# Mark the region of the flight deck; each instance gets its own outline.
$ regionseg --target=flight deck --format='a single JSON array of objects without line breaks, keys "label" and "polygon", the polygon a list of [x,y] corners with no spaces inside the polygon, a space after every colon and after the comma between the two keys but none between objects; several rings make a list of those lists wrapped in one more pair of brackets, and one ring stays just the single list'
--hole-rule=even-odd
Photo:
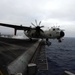
[{"label": "flight deck", "polygon": [[27,65],[30,65],[35,64],[37,68],[36,69],[37,73],[39,71],[45,70],[48,70],[48,66],[47,59],[45,51],[45,42],[41,40],[40,41],[35,39],[35,40],[30,41],[29,39],[20,39],[10,38],[0,37],[0,71],[1,75],[12,75],[10,74],[17,75],[15,74],[20,73],[24,75],[29,75],[33,70],[34,69],[30,70],[30,68],[33,68]]}]

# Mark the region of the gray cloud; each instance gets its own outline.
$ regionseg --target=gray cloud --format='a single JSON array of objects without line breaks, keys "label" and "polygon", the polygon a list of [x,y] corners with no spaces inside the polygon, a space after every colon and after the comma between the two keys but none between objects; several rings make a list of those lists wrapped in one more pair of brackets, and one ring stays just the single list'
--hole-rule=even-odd
[{"label": "gray cloud", "polygon": [[[22,24],[26,26],[30,26],[31,24],[29,23],[34,22],[35,19],[39,20],[38,21],[42,20],[42,24],[46,26],[44,27],[52,26],[52,25],[57,23],[59,25],[66,30],[65,32],[67,33],[66,36],[71,36],[72,33],[74,34],[72,36],[75,36],[74,33],[75,33],[75,29],[74,31],[75,25],[74,26],[75,22],[75,9],[74,11],[75,7],[74,9],[75,5],[75,0],[36,0],[38,1],[34,0],[0,0],[0,22],[15,24],[20,24],[18,25]],[[2,32],[3,28],[2,29],[0,28]]]}]

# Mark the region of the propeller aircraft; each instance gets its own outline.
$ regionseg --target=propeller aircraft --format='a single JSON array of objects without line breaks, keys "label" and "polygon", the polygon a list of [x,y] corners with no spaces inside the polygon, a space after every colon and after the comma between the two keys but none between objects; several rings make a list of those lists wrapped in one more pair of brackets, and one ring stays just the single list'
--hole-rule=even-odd
[{"label": "propeller aircraft", "polygon": [[16,35],[18,29],[19,30],[24,30],[24,34],[28,37],[29,37],[29,39],[35,38],[42,39],[46,39],[47,42],[49,38],[50,39],[57,39],[58,41],[59,42],[63,42],[61,40],[62,36],[63,38],[65,34],[64,31],[57,27],[52,27],[49,29],[45,31],[40,28],[43,28],[45,26],[40,26],[41,22],[40,20],[39,24],[37,24],[37,20],[35,20],[36,25],[32,23],[30,23],[34,26],[33,29],[30,25],[30,27],[27,27],[20,25],[21,26],[15,25],[10,24],[0,23],[0,26],[11,27],[9,28],[14,28],[14,35]]}]

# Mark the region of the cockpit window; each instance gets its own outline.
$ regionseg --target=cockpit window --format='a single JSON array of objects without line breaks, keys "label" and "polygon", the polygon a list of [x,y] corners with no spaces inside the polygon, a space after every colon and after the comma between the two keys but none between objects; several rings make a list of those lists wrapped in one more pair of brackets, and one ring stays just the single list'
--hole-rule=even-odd
[{"label": "cockpit window", "polygon": [[55,31],[55,29],[52,30]]}]

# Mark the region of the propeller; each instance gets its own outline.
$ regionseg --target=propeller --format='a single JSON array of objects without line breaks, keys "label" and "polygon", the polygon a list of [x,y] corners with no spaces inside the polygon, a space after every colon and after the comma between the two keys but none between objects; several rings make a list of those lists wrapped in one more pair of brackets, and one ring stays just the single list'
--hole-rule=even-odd
[{"label": "propeller", "polygon": [[32,25],[36,28],[36,27],[41,28],[45,26],[40,26],[41,22],[40,20],[39,24],[37,24],[37,20],[35,20],[36,25],[31,22]]},{"label": "propeller", "polygon": [[35,28],[34,29],[36,30],[36,34],[40,35],[41,34],[39,33],[44,31],[40,28],[42,28],[45,26],[40,26],[41,22],[40,20],[39,24],[37,24],[37,20],[35,20],[36,25],[32,23],[31,23]]}]

